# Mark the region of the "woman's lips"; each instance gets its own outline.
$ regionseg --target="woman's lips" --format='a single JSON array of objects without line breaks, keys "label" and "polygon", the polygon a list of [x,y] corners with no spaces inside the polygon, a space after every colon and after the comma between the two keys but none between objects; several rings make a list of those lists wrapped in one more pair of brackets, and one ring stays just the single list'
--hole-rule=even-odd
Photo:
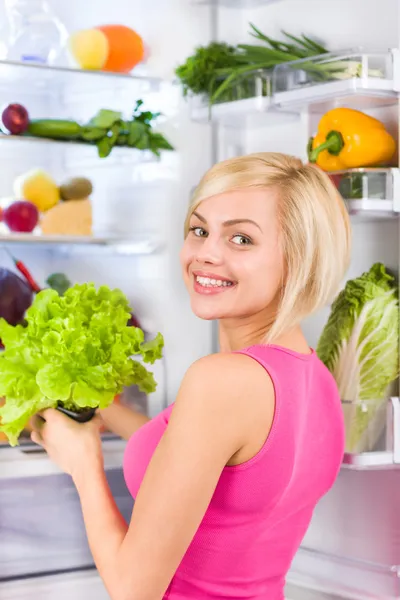
[{"label": "woman's lips", "polygon": [[236,283],[225,278],[212,274],[194,273],[194,288],[195,292],[204,295],[213,295],[222,293],[227,291],[235,287]]}]

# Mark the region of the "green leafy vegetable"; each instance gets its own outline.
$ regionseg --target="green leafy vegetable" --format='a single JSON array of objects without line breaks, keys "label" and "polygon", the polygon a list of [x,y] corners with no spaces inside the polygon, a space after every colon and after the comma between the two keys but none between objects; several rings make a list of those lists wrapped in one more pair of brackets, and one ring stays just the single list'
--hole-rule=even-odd
[{"label": "green leafy vegetable", "polygon": [[217,42],[213,42],[206,46],[201,46],[196,48],[194,55],[188,57],[184,64],[177,67],[175,72],[182,85],[183,95],[187,96],[189,92],[196,94],[208,93],[212,92],[217,73],[221,69],[227,69],[237,67],[239,63],[238,56],[238,52],[236,48],[225,43]]},{"label": "green leafy vegetable", "polygon": [[[386,270],[382,263],[375,263],[370,270],[359,277],[349,281],[333,303],[330,316],[319,340],[316,353],[335,377],[342,401],[354,401],[350,413],[345,413],[347,424],[347,451],[362,451],[365,440],[362,436],[366,433],[371,420],[386,398],[388,387],[397,378],[399,371],[399,311],[398,290],[393,278]],[[370,401],[368,411],[359,403],[360,399]]]},{"label": "green leafy vegetable", "polygon": [[[221,42],[213,42],[206,46],[197,47],[194,54],[188,57],[185,62],[176,68],[175,73],[180,81],[184,96],[191,94],[207,96],[210,104],[239,100],[260,95],[268,96],[272,93],[267,76],[278,64],[293,63],[292,68],[306,72],[310,82],[321,82],[362,76],[362,65],[360,60],[333,60],[324,46],[304,35],[296,37],[282,30],[284,41],[274,40],[259,30],[254,24],[250,23],[250,35],[257,40],[257,44],[240,44],[234,46]],[[368,73],[369,77],[383,77],[381,69],[369,69]],[[297,61],[302,61],[300,65]]]},{"label": "green leafy vegetable", "polygon": [[110,155],[115,146],[135,148],[139,150],[148,150],[158,157],[162,150],[175,150],[162,134],[153,131],[153,122],[161,114],[141,110],[143,100],[138,100],[134,108],[131,120],[127,121],[123,120],[122,113],[102,108],[88,123],[81,125],[74,122],[51,119],[30,120],[29,135],[35,137],[54,138],[66,141],[77,141],[90,144],[96,144],[99,157],[104,158]]},{"label": "green leafy vegetable", "polygon": [[[221,42],[213,42],[207,46],[197,47],[193,55],[188,57],[184,63],[176,68],[175,72],[181,83],[184,97],[190,92],[194,94],[204,94],[210,97],[210,103],[232,101],[256,95],[255,84],[256,77],[260,78],[260,71],[270,70],[278,64],[314,56],[328,52],[325,48],[303,36],[296,38],[284,32],[283,35],[289,39],[291,43],[273,40],[264,34],[254,25],[250,23],[251,35],[261,42],[259,45],[241,44],[234,46]],[[270,94],[269,86],[263,81],[261,93],[266,96]],[[317,71],[322,70],[316,67]]]},{"label": "green leafy vegetable", "polygon": [[51,288],[56,290],[61,297],[65,293],[67,289],[71,287],[71,282],[64,273],[52,273],[46,280],[46,284]]},{"label": "green leafy vegetable", "polygon": [[6,349],[0,357],[0,396],[6,397],[5,405],[0,409],[1,429],[8,437],[11,445],[18,444],[18,438],[31,416],[48,407],[55,407],[60,403],[66,408],[76,411],[91,407],[105,408],[124,387],[136,384],[140,390],[149,393],[155,390],[156,384],[152,373],[148,371],[142,363],[133,359],[131,355],[141,355],[143,363],[153,363],[162,356],[163,339],[160,333],[150,342],[145,342],[142,329],[126,325],[131,317],[128,300],[120,290],[111,290],[104,285],[97,289],[92,283],[72,286],[61,296],[51,288],[38,293],[26,316],[27,326],[12,326],[0,319],[0,336]]},{"label": "green leafy vegetable", "polygon": [[118,112],[107,109],[101,109],[97,114],[97,115],[90,120],[89,125],[100,128],[108,129],[112,127],[116,122],[122,121],[123,117],[121,112]]}]

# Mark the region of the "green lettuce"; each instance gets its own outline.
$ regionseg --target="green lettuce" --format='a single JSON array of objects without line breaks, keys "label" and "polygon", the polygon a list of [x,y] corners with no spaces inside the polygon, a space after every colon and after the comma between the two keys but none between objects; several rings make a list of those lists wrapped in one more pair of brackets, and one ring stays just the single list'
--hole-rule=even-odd
[{"label": "green lettuce", "polygon": [[[6,349],[0,355],[0,397],[5,397],[5,404],[0,409],[0,430],[6,434],[11,445],[16,445],[20,434],[32,416],[41,410],[61,404],[66,408],[79,412],[86,408],[106,408],[125,387],[136,384],[143,392],[150,393],[157,389],[153,375],[142,363],[153,363],[162,357],[163,337],[159,333],[151,342],[145,342],[143,330],[127,325],[131,315],[128,301],[120,290],[112,290],[105,286],[97,288],[91,283],[74,285],[61,297],[56,290],[48,289],[38,293],[26,314],[26,325],[11,326],[4,320],[0,319],[0,337]],[[140,361],[132,359],[132,355],[141,355]]]},{"label": "green lettuce", "polygon": [[346,451],[361,451],[378,440],[379,432],[373,421],[386,398],[390,384],[397,378],[399,371],[399,313],[398,290],[393,278],[386,270],[382,263],[375,263],[370,270],[359,277],[348,281],[333,303],[329,318],[317,345],[317,354],[334,376],[344,405],[347,429]]}]

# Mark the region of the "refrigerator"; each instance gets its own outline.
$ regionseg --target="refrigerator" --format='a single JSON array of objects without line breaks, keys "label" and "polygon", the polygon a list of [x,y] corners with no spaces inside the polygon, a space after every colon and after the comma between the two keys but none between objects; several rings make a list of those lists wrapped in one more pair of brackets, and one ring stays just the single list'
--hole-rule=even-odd
[{"label": "refrigerator", "polygon": [[[398,141],[400,76],[400,8],[397,0],[155,0],[146,4],[138,0],[98,0],[94,8],[76,0],[52,0],[51,7],[69,32],[109,23],[122,23],[136,29],[146,42],[146,60],[128,76],[119,77],[104,73],[85,73],[65,67],[65,56],[53,67],[11,64],[4,55],[0,64],[0,104],[17,102],[27,106],[33,118],[72,118],[86,123],[102,107],[130,115],[138,98],[151,110],[162,112],[157,126],[173,145],[175,152],[163,152],[160,160],[136,150],[119,148],[105,159],[99,159],[93,147],[0,136],[0,199],[11,196],[14,178],[33,168],[45,168],[60,183],[71,177],[88,176],[95,186],[92,195],[94,240],[51,239],[0,235],[0,266],[14,269],[7,250],[25,263],[42,286],[50,273],[63,272],[74,283],[91,281],[123,289],[147,335],[162,332],[165,340],[164,357],[153,366],[158,390],[147,397],[134,389],[126,390],[125,400],[152,416],[173,402],[185,371],[197,358],[218,350],[217,324],[198,320],[191,312],[180,273],[179,252],[183,239],[183,223],[190,195],[204,172],[218,160],[258,151],[281,151],[307,160],[307,141],[316,131],[320,117],[333,106],[350,106],[380,119]],[[361,454],[347,454],[335,487],[321,501],[287,578],[287,600],[400,599],[400,451],[398,391],[394,388],[392,401],[388,401],[386,435],[380,447]],[[0,447],[0,599],[61,597],[107,598],[88,549],[77,495],[69,478],[58,471],[45,455],[28,444],[16,448]],[[210,106],[204,97],[184,97],[173,70],[200,46],[219,40],[230,44],[251,43],[250,22],[271,38],[281,39],[284,31],[296,36],[303,34],[322,43],[331,53],[329,60],[357,62],[358,74],[340,81],[310,82],[300,63],[252,74],[250,95]],[[347,279],[358,276],[379,260],[397,274],[399,269],[399,232],[400,182],[397,157],[392,167],[357,174],[362,193],[346,199],[352,222],[353,252]],[[121,472],[124,442],[106,434],[103,446],[109,484],[121,510],[128,520],[132,506]],[[314,348],[331,309],[329,305],[303,324],[308,343]],[[0,5],[0,36],[8,36],[4,7]],[[370,77],[371,70],[379,70],[379,77]]]}]

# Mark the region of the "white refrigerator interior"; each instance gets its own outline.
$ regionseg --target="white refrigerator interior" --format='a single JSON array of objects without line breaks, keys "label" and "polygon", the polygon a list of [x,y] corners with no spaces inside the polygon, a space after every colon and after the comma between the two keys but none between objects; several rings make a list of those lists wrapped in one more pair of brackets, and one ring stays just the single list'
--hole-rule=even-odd
[{"label": "white refrigerator interior", "polygon": [[[112,22],[125,23],[140,32],[150,49],[148,60],[133,72],[142,78],[52,73],[42,87],[30,83],[26,72],[0,63],[0,103],[20,102],[29,106],[32,117],[61,117],[88,120],[101,108],[121,110],[129,116],[140,97],[150,109],[164,113],[159,126],[177,150],[156,161],[135,151],[120,149],[104,161],[97,158],[93,147],[0,139],[0,198],[11,195],[13,178],[33,167],[44,167],[58,180],[85,175],[94,181],[93,204],[94,232],[106,241],[118,237],[119,244],[9,244],[15,255],[26,263],[41,285],[51,272],[64,272],[73,283],[90,281],[120,288],[126,293],[144,329],[151,334],[161,331],[165,339],[164,359],[154,367],[158,390],[143,402],[151,416],[173,401],[185,370],[194,360],[217,349],[214,325],[193,317],[180,276],[179,251],[183,238],[183,222],[192,188],[214,161],[256,151],[280,151],[307,159],[307,140],[315,132],[320,117],[333,106],[351,106],[381,119],[398,140],[400,73],[400,8],[398,0],[153,0],[147,4],[139,0],[99,0],[90,7],[86,2],[53,0],[52,6],[69,31]],[[345,464],[333,490],[321,502],[288,577],[287,600],[371,599],[390,600],[400,598],[400,472],[394,460],[384,455],[380,465]],[[18,449],[0,448],[0,599],[25,598],[36,589],[35,598],[107,598],[92,566],[77,497],[68,478],[58,473],[43,454],[29,454]],[[249,34],[250,22],[275,40],[284,32],[312,37],[340,56],[356,56],[366,70],[375,63],[385,67],[383,81],[371,83],[364,71],[361,78],[302,87],[291,72],[278,72],[276,94],[217,105],[211,111],[198,100],[184,100],[172,72],[199,46],[217,40],[232,43],[255,43]],[[358,276],[378,260],[398,274],[399,266],[399,223],[397,214],[400,203],[398,168],[380,173],[391,196],[385,199],[389,208],[353,209],[352,221],[354,240],[352,260],[347,278]],[[124,485],[121,468],[124,444],[117,439],[103,442],[107,470],[114,496],[128,519],[132,504]],[[311,346],[315,346],[329,313],[329,306],[305,323],[305,332]],[[7,244],[0,235],[0,266],[13,268],[3,247]],[[379,462],[375,455],[368,458],[370,464]],[[5,21],[0,5],[0,24]]]}]

